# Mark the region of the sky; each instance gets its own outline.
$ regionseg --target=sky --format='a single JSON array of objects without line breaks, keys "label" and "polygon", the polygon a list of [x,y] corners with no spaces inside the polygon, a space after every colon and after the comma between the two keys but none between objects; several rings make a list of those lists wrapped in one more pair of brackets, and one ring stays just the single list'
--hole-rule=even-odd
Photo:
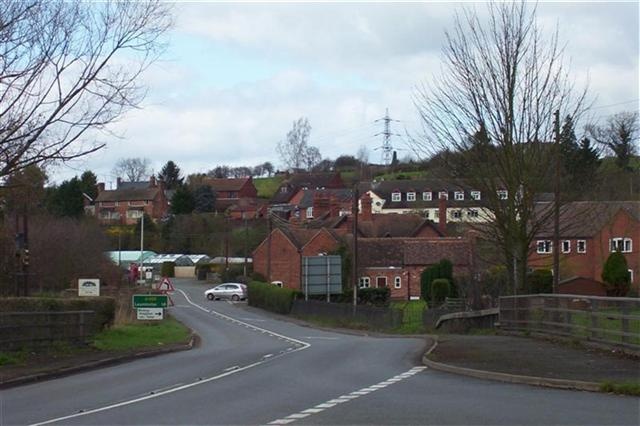
[{"label": "sky", "polygon": [[[119,158],[148,158],[156,174],[168,160],[173,160],[185,174],[209,171],[218,165],[253,166],[269,161],[278,169],[283,166],[275,150],[299,117],[307,117],[312,127],[309,144],[318,148],[324,158],[334,159],[341,155],[354,155],[365,146],[371,162],[381,162],[383,121],[387,108],[391,118],[392,144],[401,159],[410,154],[406,138],[420,129],[413,97],[418,86],[428,82],[441,71],[445,30],[452,28],[454,13],[462,7],[462,2],[347,2],[266,3],[185,2],[172,4],[175,25],[167,35],[167,49],[162,58],[146,71],[140,82],[147,87],[147,96],[141,106],[110,127],[110,133],[98,137],[107,147],[97,153],[47,171],[53,184],[91,170],[111,189],[116,185],[112,169]],[[538,3],[537,22],[550,32],[558,25],[560,39],[565,45],[565,58],[578,88],[588,84],[594,107],[593,118],[601,121],[614,112],[639,110],[639,2],[543,2]],[[485,3],[464,3],[484,14]]]}]

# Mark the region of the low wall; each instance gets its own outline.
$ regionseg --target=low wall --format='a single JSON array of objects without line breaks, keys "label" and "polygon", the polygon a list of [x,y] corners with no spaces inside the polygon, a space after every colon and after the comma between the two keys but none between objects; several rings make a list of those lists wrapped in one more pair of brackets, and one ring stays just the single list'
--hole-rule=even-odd
[{"label": "low wall", "polygon": [[174,270],[175,278],[193,278],[196,276],[195,273],[195,266],[176,266]]},{"label": "low wall", "polygon": [[456,312],[443,315],[437,320],[435,327],[447,332],[467,332],[468,330],[475,329],[494,328],[496,323],[498,322],[500,312],[499,308],[492,308],[490,309],[476,311]]}]

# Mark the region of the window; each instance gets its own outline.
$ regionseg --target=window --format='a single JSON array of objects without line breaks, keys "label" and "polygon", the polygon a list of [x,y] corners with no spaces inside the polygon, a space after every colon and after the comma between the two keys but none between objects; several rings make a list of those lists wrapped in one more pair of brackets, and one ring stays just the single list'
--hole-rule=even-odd
[{"label": "window", "polygon": [[399,289],[401,288],[401,278],[400,276],[396,276],[394,279],[394,288]]},{"label": "window", "polygon": [[448,200],[448,192],[446,191],[440,191],[438,195],[439,200],[440,199],[443,199]]},{"label": "window", "polygon": [[361,277],[359,287],[362,288],[369,288],[370,286],[370,277]]},{"label": "window", "polygon": [[392,202],[397,202],[401,201],[401,193],[399,192],[394,192],[390,195],[392,195]]},{"label": "window", "polygon": [[280,190],[281,193],[286,193],[288,192],[288,188],[285,186],[286,187],[281,187]]},{"label": "window", "polygon": [[308,207],[306,210],[306,218],[309,219],[313,218],[313,207]]},{"label": "window", "polygon": [[562,253],[570,253],[571,251],[571,241],[569,240],[563,240],[562,243]]},{"label": "window", "polygon": [[498,190],[497,193],[498,198],[501,200],[507,200],[508,198],[508,191],[506,190]]},{"label": "window", "polygon": [[429,210],[425,210],[424,212],[424,216],[427,220],[429,218],[430,214],[429,215]]},{"label": "window", "polygon": [[462,211],[460,210],[453,210],[452,213],[452,217],[455,219],[460,219],[462,216]]},{"label": "window", "polygon": [[578,240],[577,243],[577,252],[580,253],[586,253],[586,240]]},{"label": "window", "polygon": [[476,200],[480,200],[481,198],[481,192],[479,191],[471,191],[470,193],[471,199]]},{"label": "window", "polygon": [[474,209],[470,209],[467,213],[469,217],[476,218],[480,217],[479,216],[479,214],[478,210]]},{"label": "window", "polygon": [[430,192],[423,192],[423,201],[432,201],[432,193]]},{"label": "window", "polygon": [[610,252],[619,251],[623,253],[627,253],[632,252],[632,238],[623,238],[614,238],[610,240]]},{"label": "window", "polygon": [[414,192],[408,192],[407,195],[407,201],[415,201],[416,199],[416,193]]},{"label": "window", "polygon": [[126,214],[128,218],[137,219],[143,216],[143,211],[141,210],[128,210]]},{"label": "window", "polygon": [[537,253],[539,254],[543,254],[552,253],[552,241],[548,240],[541,240],[537,241]]},{"label": "window", "polygon": [[454,199],[457,201],[463,201],[464,199],[464,192],[460,191],[456,191],[454,194]]}]

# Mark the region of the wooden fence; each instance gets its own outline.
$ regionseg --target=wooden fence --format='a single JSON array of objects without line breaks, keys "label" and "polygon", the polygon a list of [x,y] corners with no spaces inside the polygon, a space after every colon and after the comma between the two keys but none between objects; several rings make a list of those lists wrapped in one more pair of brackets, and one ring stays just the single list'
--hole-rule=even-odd
[{"label": "wooden fence", "polygon": [[53,341],[62,341],[76,344],[85,343],[90,336],[96,332],[93,328],[94,311],[51,311],[49,312],[6,312],[0,313],[0,347],[4,350],[12,350],[29,347],[50,345]]},{"label": "wooden fence", "polygon": [[566,337],[595,342],[611,347],[622,347],[636,352],[640,350],[640,298],[617,298],[569,295],[540,294],[536,295],[510,296],[500,298],[500,314],[499,319],[500,327],[508,330],[532,332]]}]

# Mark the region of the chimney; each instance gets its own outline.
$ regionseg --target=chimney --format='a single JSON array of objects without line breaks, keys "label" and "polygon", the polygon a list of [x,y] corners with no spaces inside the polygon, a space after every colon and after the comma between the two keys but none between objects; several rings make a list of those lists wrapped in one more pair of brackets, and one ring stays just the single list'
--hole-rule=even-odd
[{"label": "chimney", "polygon": [[100,194],[100,193],[105,191],[105,183],[103,182],[101,182],[97,184],[97,193]]},{"label": "chimney", "polygon": [[365,193],[363,197],[362,196],[360,201],[361,205],[361,220],[364,221],[372,221],[372,200],[369,194]]},{"label": "chimney", "polygon": [[446,216],[447,212],[446,199],[442,194],[439,199],[439,211],[438,224],[438,228],[443,235],[446,235],[446,224],[447,218]]},{"label": "chimney", "polygon": [[331,218],[338,217],[341,209],[340,207],[340,203],[335,195],[331,195],[330,198],[329,206],[330,215],[329,215]]},{"label": "chimney", "polygon": [[121,177],[117,177],[117,184],[116,189],[120,189],[119,188],[121,185],[122,181]]},{"label": "chimney", "polygon": [[152,175],[150,176],[149,187],[155,187],[157,186],[156,179],[154,175]]}]

